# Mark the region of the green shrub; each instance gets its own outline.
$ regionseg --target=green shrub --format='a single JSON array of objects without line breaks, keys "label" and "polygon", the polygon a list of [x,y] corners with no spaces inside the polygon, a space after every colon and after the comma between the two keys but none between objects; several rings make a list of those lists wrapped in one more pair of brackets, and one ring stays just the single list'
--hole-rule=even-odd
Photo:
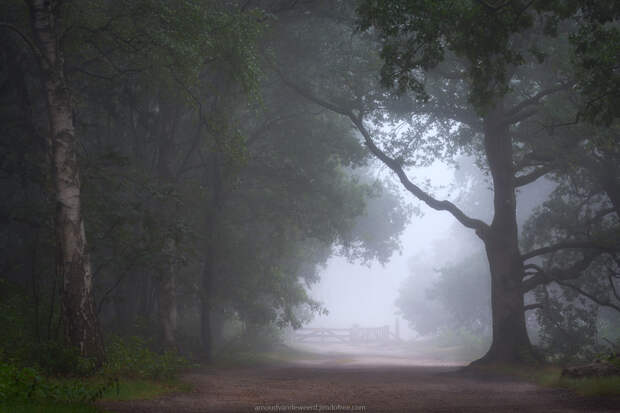
[{"label": "green shrub", "polygon": [[84,357],[81,357],[76,349],[68,347],[57,341],[47,341],[33,346],[33,358],[36,363],[46,375],[61,376],[86,376],[95,373],[95,361]]},{"label": "green shrub", "polygon": [[60,403],[80,403],[93,401],[99,399],[108,388],[115,385],[116,381],[110,380],[95,384],[82,381],[77,379],[69,380],[54,380],[44,376],[39,370],[31,367],[20,367],[6,363],[0,363],[0,402],[16,402],[49,401]]},{"label": "green shrub", "polygon": [[188,362],[176,352],[167,351],[160,354],[151,350],[148,346],[149,342],[136,336],[123,339],[119,337],[113,337],[109,340],[106,348],[107,352],[107,361],[104,366],[103,371],[104,375],[110,377],[123,377],[153,379],[157,380],[162,379],[168,380],[174,378],[177,372],[181,369],[189,366]]}]

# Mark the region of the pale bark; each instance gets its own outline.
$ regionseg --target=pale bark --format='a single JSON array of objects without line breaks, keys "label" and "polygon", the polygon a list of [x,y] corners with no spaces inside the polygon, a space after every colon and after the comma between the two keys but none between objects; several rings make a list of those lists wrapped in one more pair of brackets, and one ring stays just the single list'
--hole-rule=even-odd
[{"label": "pale bark", "polygon": [[64,335],[68,343],[76,347],[82,355],[96,358],[100,363],[104,357],[103,341],[95,311],[92,292],[92,274],[80,204],[80,176],[76,150],[77,140],[75,135],[72,102],[64,75],[62,52],[58,45],[56,22],[58,6],[56,1],[29,0],[31,23],[42,71],[49,116],[49,124],[52,147],[56,202],[56,239],[58,247],[57,268],[63,279],[62,308]]}]

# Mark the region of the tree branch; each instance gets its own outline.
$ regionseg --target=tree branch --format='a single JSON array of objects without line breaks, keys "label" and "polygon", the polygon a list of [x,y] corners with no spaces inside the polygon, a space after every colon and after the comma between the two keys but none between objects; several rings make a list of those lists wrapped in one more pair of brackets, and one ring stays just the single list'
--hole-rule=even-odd
[{"label": "tree branch", "polygon": [[535,169],[535,170],[527,174],[516,176],[513,181],[514,188],[524,186],[531,183],[535,181],[539,178],[550,172],[553,168],[549,165],[545,165]]},{"label": "tree branch", "polygon": [[0,28],[5,28],[17,34],[27,45],[31,50],[36,57],[42,62],[44,62],[50,66],[51,66],[51,63],[31,39],[18,28],[14,25],[9,23],[4,22],[0,22]]},{"label": "tree branch", "polygon": [[570,288],[589,299],[600,306],[608,307],[614,309],[620,313],[620,306],[610,302],[608,299],[604,300],[600,299],[597,297],[572,284],[555,280],[559,285]]},{"label": "tree branch", "polygon": [[612,293],[616,299],[620,302],[620,294],[619,294],[617,289],[616,289],[613,277],[613,275],[610,271],[610,273],[608,273],[608,280],[610,284],[612,292]]},{"label": "tree branch", "polygon": [[522,286],[523,292],[527,292],[540,285],[545,285],[554,282],[564,281],[574,279],[581,277],[583,273],[589,266],[601,253],[595,253],[584,257],[584,258],[576,263],[570,268],[565,269],[559,268],[553,268],[548,271],[546,271],[539,269],[535,275],[528,279],[522,282]]},{"label": "tree branch", "polygon": [[505,0],[504,2],[496,4],[492,4],[485,0],[477,0],[478,4],[479,3],[490,10],[495,11],[497,11],[505,7],[509,4],[510,4],[511,0]]},{"label": "tree branch", "polygon": [[549,246],[530,251],[521,255],[523,261],[542,255],[566,249],[589,249],[598,250],[602,252],[617,252],[619,248],[590,241],[565,241]]},{"label": "tree branch", "polygon": [[511,116],[507,116],[502,119],[501,124],[508,126],[520,122],[537,114],[538,110],[534,108],[530,108],[530,109],[519,112]]},{"label": "tree branch", "polygon": [[468,216],[454,204],[446,200],[439,200],[435,198],[410,181],[406,173],[403,169],[400,161],[392,158],[383,152],[374,142],[370,133],[366,128],[364,124],[361,116],[357,116],[349,109],[343,108],[316,96],[310,92],[289,81],[278,71],[283,82],[304,97],[309,100],[336,113],[340,114],[349,118],[363,136],[365,144],[372,154],[380,160],[397,175],[405,188],[412,194],[431,208],[440,211],[446,211],[450,213],[464,226],[475,230],[477,235],[484,240],[489,229],[489,226],[481,220],[475,219]]},{"label": "tree branch", "polygon": [[562,90],[568,89],[572,85],[569,83],[565,83],[541,91],[531,97],[524,100],[506,111],[504,115],[509,118],[514,116],[526,108],[530,106],[535,105],[544,97]]},{"label": "tree branch", "polygon": [[366,145],[372,153],[394,172],[396,173],[404,187],[417,198],[433,209],[440,211],[445,211],[450,212],[463,226],[476,230],[477,235],[482,238],[486,237],[489,226],[481,220],[475,219],[468,216],[454,204],[446,200],[437,200],[431,196],[409,180],[399,161],[388,156],[375,145],[370,134],[363,124],[362,119],[354,116],[351,114],[350,118],[362,134]]}]

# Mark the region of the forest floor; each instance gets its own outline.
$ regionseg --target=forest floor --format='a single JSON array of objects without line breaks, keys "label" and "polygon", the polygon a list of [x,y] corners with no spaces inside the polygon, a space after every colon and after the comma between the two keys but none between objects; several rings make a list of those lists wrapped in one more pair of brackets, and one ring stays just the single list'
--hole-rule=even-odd
[{"label": "forest floor", "polygon": [[101,403],[102,408],[110,412],[129,413],[246,412],[267,411],[292,412],[307,411],[428,412],[620,412],[620,397],[582,397],[568,390],[541,386],[510,376],[481,371],[464,370],[458,365],[435,365],[430,360],[413,360],[395,356],[355,355],[347,357],[328,356],[253,367],[228,366],[204,368],[185,374],[181,379],[194,387],[192,392],[169,395],[158,399],[137,401]]}]

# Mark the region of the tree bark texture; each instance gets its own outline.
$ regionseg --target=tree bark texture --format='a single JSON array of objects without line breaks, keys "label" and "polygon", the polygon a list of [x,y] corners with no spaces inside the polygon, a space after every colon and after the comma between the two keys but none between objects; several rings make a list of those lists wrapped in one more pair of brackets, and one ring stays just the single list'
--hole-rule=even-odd
[{"label": "tree bark texture", "polygon": [[171,239],[167,239],[165,253],[167,257],[167,267],[162,272],[158,289],[159,297],[159,316],[162,333],[164,348],[171,350],[177,350],[176,332],[177,326],[177,312],[176,289],[176,270],[174,260],[176,249],[175,241]]},{"label": "tree bark texture", "polygon": [[58,247],[58,268],[63,280],[62,303],[62,314],[65,340],[78,349],[81,355],[94,358],[101,362],[105,356],[102,337],[95,311],[92,290],[92,274],[80,204],[80,176],[76,151],[77,141],[74,128],[73,109],[71,98],[64,75],[62,51],[58,46],[59,42],[56,23],[59,2],[42,0],[29,0],[32,30],[38,50],[38,56],[42,70],[48,110],[53,158],[56,204],[56,239]]},{"label": "tree bark texture", "polygon": [[213,269],[212,254],[208,254],[207,259],[204,265],[202,277],[202,289],[200,297],[201,313],[200,311],[201,331],[201,341],[202,349],[205,361],[210,362],[213,356],[213,342],[211,316],[212,304],[212,285]]},{"label": "tree bark texture", "polygon": [[492,331],[492,343],[487,355],[473,363],[513,363],[534,362],[536,358],[527,333],[525,320],[522,284],[524,270],[518,243],[518,229],[516,217],[516,202],[513,164],[512,143],[507,125],[502,124],[501,105],[484,118],[484,140],[488,163],[493,180],[494,196],[494,218],[488,231],[483,238],[491,275]]},{"label": "tree bark texture", "polygon": [[[172,235],[167,235],[162,253],[164,257],[164,266],[161,270],[158,288],[158,310],[164,348],[171,350],[178,350],[176,337],[177,319],[176,280],[177,264],[177,243]],[[157,170],[161,184],[165,187],[173,185],[173,172],[174,137],[176,122],[175,113],[169,105],[160,104],[161,113],[159,117],[159,152]],[[174,200],[164,199],[160,205],[163,215],[174,214],[175,208]]]}]

